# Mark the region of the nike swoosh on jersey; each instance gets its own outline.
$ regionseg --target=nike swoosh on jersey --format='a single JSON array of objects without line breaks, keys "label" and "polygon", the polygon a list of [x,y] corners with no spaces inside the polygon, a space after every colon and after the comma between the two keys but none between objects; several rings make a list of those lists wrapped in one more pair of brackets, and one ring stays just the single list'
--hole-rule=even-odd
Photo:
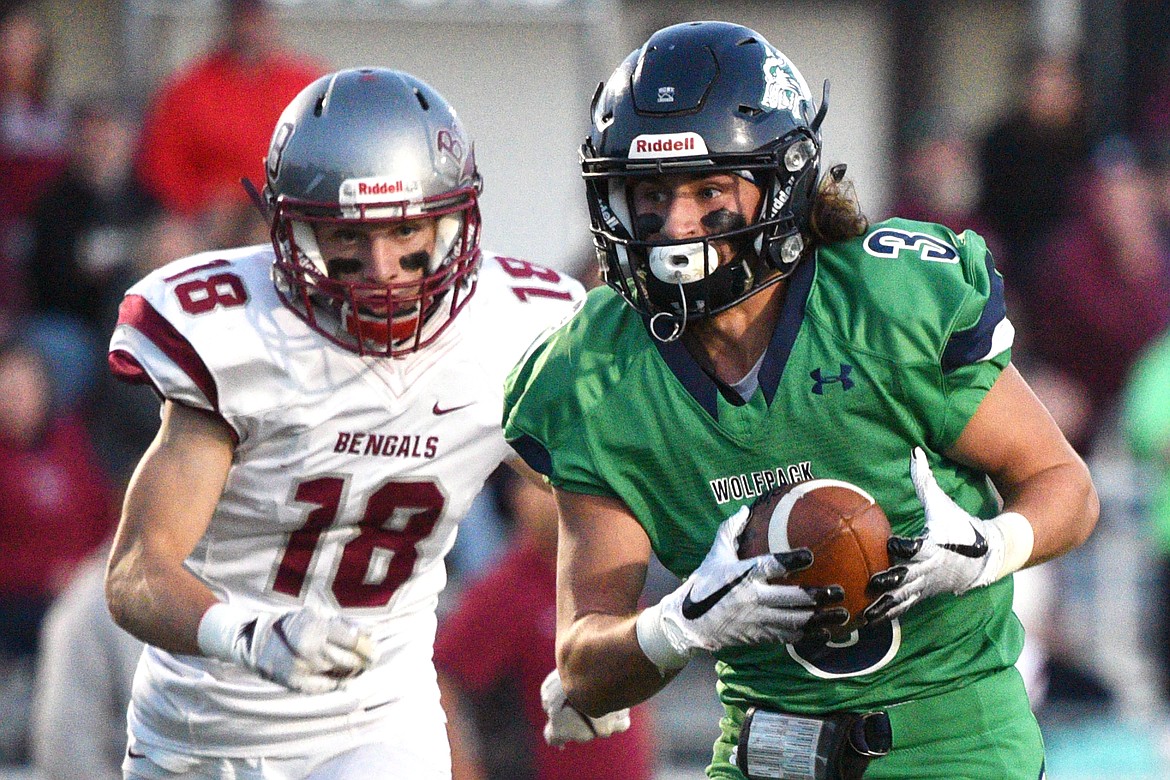
[{"label": "nike swoosh on jersey", "polygon": [[945,543],[940,545],[941,548],[948,550],[969,558],[979,558],[983,557],[987,554],[988,548],[985,538],[978,528],[972,526],[976,538],[974,544],[963,544]]},{"label": "nike swoosh on jersey", "polygon": [[471,402],[464,404],[448,408],[441,408],[438,402],[436,402],[432,409],[433,414],[437,416],[443,415],[466,408],[472,405],[475,402]]},{"label": "nike swoosh on jersey", "polygon": [[688,620],[694,620],[700,618],[712,608],[737,585],[753,571],[749,568],[731,581],[725,584],[709,595],[698,601],[693,601],[691,597],[693,590],[693,585],[684,598],[681,609],[683,617]]}]

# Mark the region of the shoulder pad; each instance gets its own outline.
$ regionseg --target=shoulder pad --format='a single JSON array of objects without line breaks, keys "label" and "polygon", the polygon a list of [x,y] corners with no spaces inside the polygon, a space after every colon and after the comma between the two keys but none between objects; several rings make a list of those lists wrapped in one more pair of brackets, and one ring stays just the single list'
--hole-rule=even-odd
[{"label": "shoulder pad", "polygon": [[892,358],[906,360],[941,361],[945,370],[987,358],[1011,346],[1012,330],[1006,316],[1003,283],[984,240],[971,230],[957,235],[942,225],[895,219],[873,225],[867,233],[851,241],[822,248],[817,255],[817,277],[813,292],[819,317],[840,322],[846,338],[864,341],[867,347]]}]

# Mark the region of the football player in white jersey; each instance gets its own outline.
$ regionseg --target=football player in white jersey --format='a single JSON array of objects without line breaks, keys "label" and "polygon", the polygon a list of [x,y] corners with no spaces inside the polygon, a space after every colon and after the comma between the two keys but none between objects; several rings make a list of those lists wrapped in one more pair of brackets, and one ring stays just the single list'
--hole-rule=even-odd
[{"label": "football player in white jersey", "polygon": [[149,275],[127,292],[109,350],[110,367],[126,381],[150,383],[163,399],[162,426],[130,484],[106,579],[108,603],[117,623],[148,644],[137,672],[128,719],[127,779],[448,778],[449,754],[431,657],[437,596],[447,580],[443,560],[453,543],[457,525],[488,476],[511,452],[500,431],[504,378],[535,340],[570,317],[584,296],[579,283],[553,270],[480,251],[479,177],[471,143],[449,104],[427,84],[405,73],[368,67],[330,74],[304,89],[279,118],[267,158],[263,202],[271,222],[273,243],[183,258]]}]

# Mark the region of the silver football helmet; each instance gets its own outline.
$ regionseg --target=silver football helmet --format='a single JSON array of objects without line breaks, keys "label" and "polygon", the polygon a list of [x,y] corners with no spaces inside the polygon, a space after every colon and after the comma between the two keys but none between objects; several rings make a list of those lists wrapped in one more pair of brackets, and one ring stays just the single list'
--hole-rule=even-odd
[{"label": "silver football helmet", "polygon": [[[337,344],[362,354],[402,356],[430,344],[465,306],[474,291],[480,259],[479,241],[481,222],[477,199],[482,187],[472,146],[453,108],[430,86],[410,74],[382,68],[357,68],[329,74],[308,85],[289,105],[278,120],[267,157],[264,198],[271,220],[271,235],[276,254],[275,281],[281,299],[309,325]],[[421,217],[437,217],[437,241],[421,280],[386,284],[331,279],[318,247],[314,226],[323,223],[391,223]]]}]

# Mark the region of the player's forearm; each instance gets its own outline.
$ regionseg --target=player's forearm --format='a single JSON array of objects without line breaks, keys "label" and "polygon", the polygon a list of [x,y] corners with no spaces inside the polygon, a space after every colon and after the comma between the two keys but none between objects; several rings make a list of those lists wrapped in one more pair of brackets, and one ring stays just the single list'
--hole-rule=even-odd
[{"label": "player's forearm", "polygon": [[1038,472],[1018,485],[1004,489],[1005,511],[1018,512],[1031,522],[1035,538],[1032,553],[1026,565],[1035,565],[1067,553],[1085,542],[1096,525],[1099,514],[1099,501],[1087,468],[1079,458],[1071,458],[1066,461]]},{"label": "player's forearm", "polygon": [[201,654],[197,640],[199,624],[204,612],[218,600],[208,588],[183,567],[154,562],[141,552],[133,551],[124,555],[115,554],[112,558],[106,581],[107,604],[116,623],[126,631],[144,642],[172,653],[195,655]]},{"label": "player's forearm", "polygon": [[134,473],[127,490],[123,514],[114,542],[106,577],[106,593],[111,614],[121,627],[146,643],[178,654],[199,654],[198,631],[202,616],[218,598],[183,565],[208,527],[233,461],[233,440],[226,424],[204,412],[169,401],[164,404],[161,429]]},{"label": "player's forearm", "polygon": [[580,617],[558,641],[557,660],[567,698],[578,710],[594,718],[645,701],[664,687],[674,677],[675,671],[663,676],[640,648],[636,634],[634,616],[624,617],[596,614]]}]

